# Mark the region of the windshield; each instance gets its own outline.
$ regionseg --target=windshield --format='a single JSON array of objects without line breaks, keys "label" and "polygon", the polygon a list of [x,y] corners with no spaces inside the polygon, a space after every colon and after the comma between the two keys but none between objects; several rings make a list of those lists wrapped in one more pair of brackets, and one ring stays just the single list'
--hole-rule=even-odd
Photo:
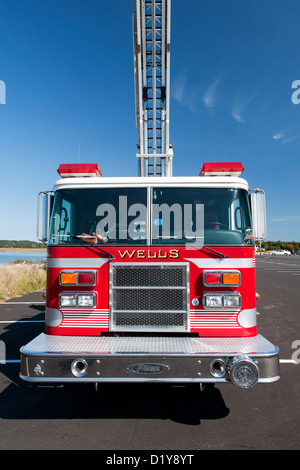
[{"label": "windshield", "polygon": [[147,188],[105,188],[101,189],[90,189],[62,190],[57,192],[55,196],[50,232],[49,243],[54,244],[87,243],[115,245],[140,244],[145,245],[147,238],[146,231],[147,209]]},{"label": "windshield", "polygon": [[253,243],[251,236],[251,222],[247,194],[246,190],[211,188],[163,188],[153,188],[152,201],[153,205],[152,216],[152,243],[156,245],[163,244],[185,244],[189,243],[211,245],[236,245]]},{"label": "windshield", "polygon": [[[163,187],[157,188],[140,187],[136,188],[107,188],[60,190],[56,192],[52,216],[49,240],[50,245],[81,244],[88,243],[108,245],[169,245],[173,246],[190,244],[199,245],[233,245],[254,244],[251,235],[251,222],[248,203],[247,192],[239,189]],[[147,195],[149,190],[151,204],[147,206]]]}]

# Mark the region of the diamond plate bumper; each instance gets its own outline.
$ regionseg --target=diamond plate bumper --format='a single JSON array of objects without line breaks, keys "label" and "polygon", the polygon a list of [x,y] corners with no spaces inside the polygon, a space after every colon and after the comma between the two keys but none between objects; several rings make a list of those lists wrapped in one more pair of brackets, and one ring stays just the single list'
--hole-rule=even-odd
[{"label": "diamond plate bumper", "polygon": [[[263,383],[273,382],[279,379],[279,349],[262,336],[242,338],[210,338],[145,336],[105,337],[89,337],[51,336],[43,333],[21,348],[21,367],[20,376],[23,380],[33,382],[164,382],[230,382],[230,377],[226,366],[233,357],[246,357],[255,362],[259,371],[259,377],[258,382]],[[80,373],[74,374],[76,364]]]}]

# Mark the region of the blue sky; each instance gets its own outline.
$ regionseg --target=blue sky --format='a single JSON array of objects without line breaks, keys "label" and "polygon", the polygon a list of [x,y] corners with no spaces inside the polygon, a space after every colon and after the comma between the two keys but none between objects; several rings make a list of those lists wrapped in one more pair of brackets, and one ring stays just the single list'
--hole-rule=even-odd
[{"label": "blue sky", "polygon": [[[0,104],[0,239],[36,239],[36,200],[39,191],[51,189],[58,178],[57,169],[60,163],[98,162],[104,176],[137,176],[136,146],[138,137],[135,122],[132,30],[134,0],[0,0],[0,81],[5,82],[5,104]],[[170,141],[174,149],[174,176],[197,176],[204,161],[241,161],[245,168],[244,176],[252,188],[264,188],[267,197],[268,240],[300,241],[300,105],[292,103],[293,82],[300,79],[300,0],[190,0],[186,2],[172,0]]]}]

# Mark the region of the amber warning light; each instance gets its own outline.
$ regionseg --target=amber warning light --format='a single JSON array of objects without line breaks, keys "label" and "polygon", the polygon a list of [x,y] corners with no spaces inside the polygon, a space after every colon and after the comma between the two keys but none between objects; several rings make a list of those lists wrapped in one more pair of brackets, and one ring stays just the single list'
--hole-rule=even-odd
[{"label": "amber warning light", "polygon": [[204,284],[206,286],[212,286],[210,287],[217,286],[239,286],[241,283],[241,276],[239,271],[230,271],[226,272],[222,271],[205,271],[203,272]]},{"label": "amber warning light", "polygon": [[207,163],[203,163],[201,170],[199,174],[201,176],[240,176],[244,170],[243,165],[239,162],[209,162]]},{"label": "amber warning light", "polygon": [[95,271],[85,272],[77,272],[61,271],[60,274],[59,279],[60,285],[65,286],[71,286],[80,285],[91,286],[95,285],[96,281],[96,273]]},{"label": "amber warning light", "polygon": [[79,164],[81,163],[77,164],[61,164],[58,169],[57,171],[62,178],[75,177],[93,177],[91,176],[101,177],[102,175],[101,171],[97,163],[85,163]]}]

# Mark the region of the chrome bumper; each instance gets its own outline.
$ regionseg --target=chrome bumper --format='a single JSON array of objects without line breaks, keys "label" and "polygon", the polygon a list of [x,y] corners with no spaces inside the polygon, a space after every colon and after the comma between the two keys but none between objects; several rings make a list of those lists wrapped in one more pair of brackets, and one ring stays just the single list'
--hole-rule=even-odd
[{"label": "chrome bumper", "polygon": [[256,383],[270,383],[279,379],[279,349],[261,335],[248,338],[209,338],[187,337],[138,336],[108,337],[52,336],[43,333],[21,348],[21,367],[20,376],[23,380],[31,382],[165,382],[197,382],[201,383],[214,382],[235,382],[233,378],[239,370],[235,366],[236,362],[243,362],[244,367],[239,376],[247,376],[247,370],[248,364],[257,371]]}]

